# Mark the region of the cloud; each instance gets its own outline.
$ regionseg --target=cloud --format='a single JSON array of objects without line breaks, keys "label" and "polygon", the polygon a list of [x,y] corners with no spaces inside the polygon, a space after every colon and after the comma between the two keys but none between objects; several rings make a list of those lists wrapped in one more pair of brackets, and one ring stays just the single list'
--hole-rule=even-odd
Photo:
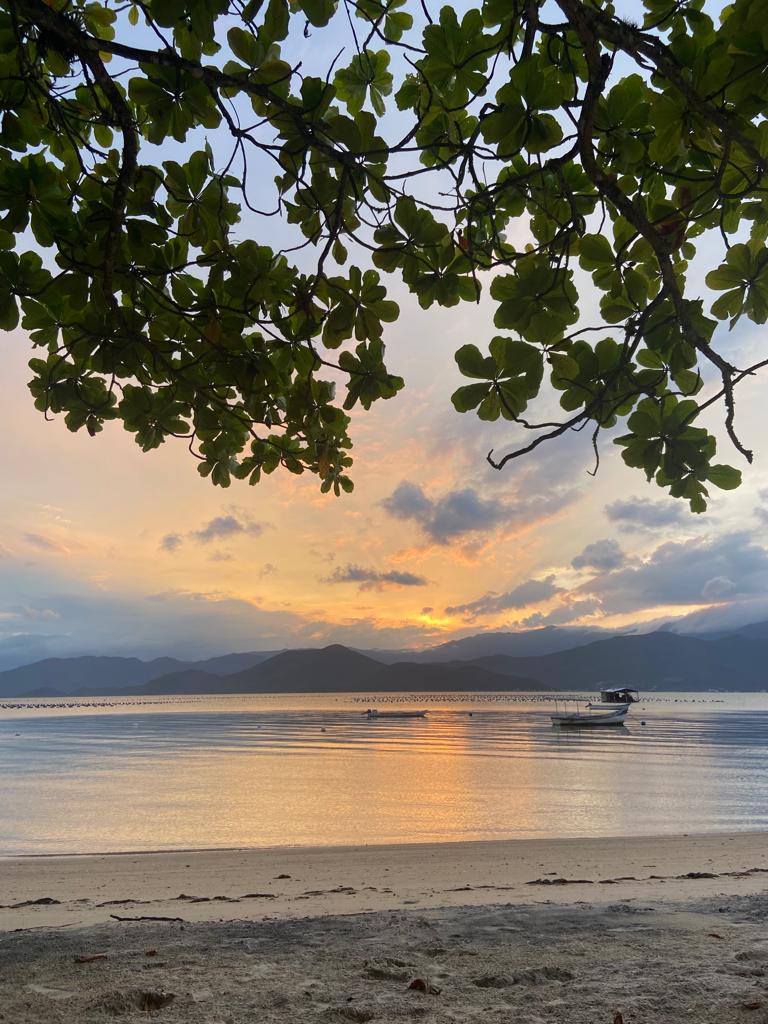
[{"label": "cloud", "polygon": [[[297,612],[240,597],[224,590],[168,590],[150,595],[133,592],[97,592],[70,578],[68,586],[40,592],[33,607],[51,610],[57,617],[48,614],[7,623],[0,620],[0,670],[44,658],[93,654],[116,655],[144,658],[168,655],[190,660],[242,650],[318,647],[337,642],[363,647],[401,647],[416,643],[429,643],[441,630],[410,617],[393,619],[361,614],[332,620],[325,613]],[[37,566],[20,565],[20,593],[26,593],[37,576]],[[52,579],[50,573],[41,574],[41,586]],[[8,610],[19,613],[20,604]],[[6,607],[0,604],[0,617]]]},{"label": "cloud", "polygon": [[[443,403],[443,410],[417,435],[422,442],[423,459],[431,464],[445,461],[446,452],[450,452],[450,464],[457,477],[487,469],[484,456],[492,448],[496,459],[530,442],[530,433],[503,420],[492,422],[484,421],[473,415],[458,416],[448,403]],[[501,473],[484,474],[483,487],[495,487],[520,493],[544,493],[548,487],[560,489],[584,481],[585,472],[593,467],[594,457],[591,442],[586,432],[569,431],[555,441],[541,445],[533,455],[516,459],[506,465]],[[545,419],[562,412],[556,401],[545,414]],[[413,418],[407,415],[404,422],[404,429],[412,434],[414,429]],[[464,382],[452,373],[450,381],[446,380],[445,388]],[[431,394],[445,395],[437,386],[431,389]],[[462,334],[456,333],[457,345],[461,343]]]},{"label": "cloud", "polygon": [[338,567],[328,576],[324,578],[323,582],[334,583],[359,583],[361,590],[374,589],[380,589],[387,586],[403,587],[422,586],[428,585],[429,581],[425,578],[412,573],[393,570],[382,572],[364,568],[354,564],[348,564],[345,568]]},{"label": "cloud", "polygon": [[708,600],[719,601],[735,593],[738,589],[736,584],[731,580],[724,576],[716,576],[706,582],[702,589],[702,596]]},{"label": "cloud", "polygon": [[590,568],[605,571],[611,571],[620,567],[626,562],[626,556],[617,542],[611,539],[603,539],[587,545],[580,554],[575,557],[570,564],[576,569]]},{"label": "cloud", "polygon": [[447,615],[461,615],[470,619],[487,616],[511,609],[517,609],[542,602],[561,592],[561,589],[554,584],[555,576],[551,575],[542,580],[529,580],[505,593],[489,593],[469,603],[445,608]]},{"label": "cloud", "polygon": [[[660,544],[648,557],[629,560],[615,541],[601,540],[587,546],[571,563],[576,569],[595,569],[594,576],[569,591],[556,587],[552,576],[542,580],[530,580],[505,594],[491,593],[471,602],[446,609],[447,614],[460,614],[471,620],[554,597],[553,607],[540,611],[535,611],[519,622],[520,626],[532,628],[568,624],[596,614],[625,615],[659,609],[659,621],[669,620],[669,608],[713,604],[721,606],[700,622],[717,629],[718,621],[755,621],[768,612],[768,550],[744,531],[727,534]],[[694,616],[690,628],[705,628]]]},{"label": "cloud", "polygon": [[763,596],[739,599],[733,602],[706,607],[670,621],[668,616],[656,624],[657,627],[662,626],[677,633],[697,633],[715,630],[735,630],[752,623],[768,620],[768,599]]},{"label": "cloud", "polygon": [[405,519],[425,520],[429,518],[433,508],[433,503],[428,499],[419,485],[404,480],[397,487],[390,497],[382,501],[382,505],[394,518]]},{"label": "cloud", "polygon": [[768,489],[762,489],[758,491],[758,496],[762,503],[754,508],[754,514],[761,523],[768,524],[768,497]]},{"label": "cloud", "polygon": [[267,577],[273,575],[277,573],[277,566],[270,562],[266,562],[262,567],[258,574],[262,578]]},{"label": "cloud", "polygon": [[256,522],[241,518],[233,514],[215,517],[200,529],[193,532],[191,536],[200,542],[206,544],[216,540],[225,539],[244,534],[256,536],[263,532],[263,526]]},{"label": "cloud", "polygon": [[447,493],[435,503],[426,528],[433,540],[443,543],[463,534],[475,531],[486,531],[495,527],[507,518],[508,511],[503,501],[483,499],[472,487]]},{"label": "cloud", "polygon": [[4,671],[21,665],[52,656],[66,649],[67,638],[52,634],[31,634],[15,633],[0,633],[0,671]]},{"label": "cloud", "polygon": [[654,501],[642,498],[617,499],[604,508],[609,521],[619,524],[620,528],[627,531],[651,530],[661,527],[681,524],[693,518],[681,502],[666,501]]},{"label": "cloud", "polygon": [[28,620],[47,620],[58,619],[61,617],[59,612],[49,608],[38,608],[30,606],[24,606],[20,612],[21,617]]},{"label": "cloud", "polygon": [[49,608],[40,608],[28,605],[12,606],[4,610],[0,610],[0,619],[4,621],[19,620],[45,620],[60,619],[60,614],[56,611]]},{"label": "cloud", "polygon": [[43,534],[32,532],[27,532],[24,536],[28,543],[41,550],[54,553],[69,554],[69,549],[59,542]]},{"label": "cloud", "polygon": [[567,600],[562,604],[548,612],[538,612],[525,618],[519,625],[530,628],[557,625],[564,625],[575,621],[600,609],[600,603],[594,599],[585,599],[583,600]]},{"label": "cloud", "polygon": [[[190,660],[237,651],[316,647],[342,642],[360,648],[401,648],[438,642],[444,635],[443,625],[419,620],[412,614],[366,612],[345,601],[349,615],[330,610],[321,599],[299,609],[286,605],[292,595],[281,588],[276,595],[258,600],[243,597],[242,587],[227,587],[167,590],[160,597],[146,593],[153,580],[148,576],[138,585],[124,585],[115,577],[106,591],[89,579],[89,573],[67,559],[34,559],[14,555],[2,564],[0,596],[0,670],[48,657],[66,657],[93,654],[153,658],[164,654]],[[43,610],[43,614],[31,618],[23,615],[25,608]],[[418,604],[426,597],[426,590],[412,589],[409,593],[421,595]],[[216,548],[202,549],[209,555]],[[4,622],[6,612],[14,617]]]},{"label": "cloud", "polygon": [[336,559],[336,554],[333,550],[328,550],[326,545],[313,544],[309,546],[308,551],[314,557],[327,562],[334,562]]},{"label": "cloud", "polygon": [[[232,510],[226,514],[212,518],[200,528],[185,535],[175,532],[166,534],[159,543],[162,550],[172,553],[179,549],[186,539],[203,544],[208,544],[217,541],[224,541],[241,536],[258,536],[264,531],[264,525],[253,520],[247,515],[236,510]],[[213,556],[213,560],[227,560],[225,553]]]},{"label": "cloud", "polygon": [[730,602],[768,593],[768,551],[743,531],[707,538],[699,538],[682,542],[668,542],[655,549],[649,557],[608,574],[598,576],[577,588],[576,592],[593,596],[613,613],[624,613],[661,606],[692,605],[721,601],[727,597]]},{"label": "cloud", "polygon": [[387,513],[397,519],[414,521],[433,542],[443,545],[469,534],[493,530],[500,526],[517,526],[526,525],[557,511],[571,500],[571,492],[559,492],[517,499],[481,497],[475,488],[469,487],[449,491],[435,499],[430,499],[418,484],[403,480],[388,498],[381,503]]}]

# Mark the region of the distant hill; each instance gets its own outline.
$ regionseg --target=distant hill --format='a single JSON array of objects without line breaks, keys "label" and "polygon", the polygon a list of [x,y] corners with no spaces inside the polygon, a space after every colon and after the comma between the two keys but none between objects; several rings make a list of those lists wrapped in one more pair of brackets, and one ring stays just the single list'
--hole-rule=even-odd
[{"label": "distant hill", "polygon": [[597,628],[549,627],[516,632],[500,632],[482,633],[442,644],[425,651],[414,657],[409,656],[407,660],[426,661],[464,661],[499,655],[518,657],[539,656],[575,648],[615,634],[615,632]]},{"label": "distant hill", "polygon": [[269,659],[282,652],[276,651],[252,651],[252,652],[228,654],[194,662],[192,664],[193,668],[216,675],[228,675],[248,669]]},{"label": "distant hill", "polygon": [[232,676],[221,676],[195,669],[187,669],[164,675],[151,681],[143,686],[132,689],[129,693],[154,695],[169,694],[208,694],[241,692],[237,689],[230,689],[227,685]]},{"label": "distant hill", "polygon": [[449,692],[512,691],[537,690],[542,688],[538,680],[509,674],[500,674],[469,663],[422,664],[411,662],[397,662],[382,668],[369,679],[369,688],[373,691],[386,692],[407,691],[445,691]]},{"label": "distant hill", "polygon": [[743,626],[735,630],[730,630],[727,635],[733,638],[744,638],[768,643],[768,622],[759,622]]},{"label": "distant hill", "polygon": [[171,674],[195,671],[207,673],[213,678],[241,671],[275,656],[276,652],[265,651],[230,654],[195,662],[185,662],[168,656],[146,661],[135,658],[96,656],[46,659],[27,665],[0,672],[0,696],[42,696],[124,694],[134,692],[153,680]]},{"label": "distant hill", "polygon": [[482,658],[473,663],[496,672],[536,677],[544,687],[554,689],[596,689],[602,684],[631,685],[643,690],[757,690],[768,689],[768,644],[742,637],[730,636],[714,640],[684,636],[666,632],[614,637],[593,642],[581,647],[538,657]]},{"label": "distant hill", "polygon": [[56,695],[74,693],[89,689],[100,688],[99,692],[116,692],[130,688],[136,688],[157,677],[187,666],[174,658],[159,658],[146,662],[136,658],[85,656],[72,658],[50,658],[0,673],[0,696],[14,696],[42,690],[47,691],[46,695]]},{"label": "distant hill", "polygon": [[320,692],[347,691],[359,688],[361,681],[380,668],[380,663],[369,657],[340,645],[335,644],[321,649],[296,650],[284,652],[255,667],[229,677],[231,682],[247,688],[254,682],[258,685],[258,692]]},{"label": "distant hill", "polygon": [[498,674],[470,664],[425,664],[402,662],[385,665],[371,658],[339,645],[332,645],[322,649],[285,652],[245,671],[219,678],[196,670],[176,672],[154,680],[142,687],[142,693],[277,693],[300,692],[394,692],[406,690],[432,690],[461,691],[538,689],[541,685],[534,679]]},{"label": "distant hill", "polygon": [[[570,690],[594,691],[604,684],[628,684],[643,690],[768,690],[768,623],[757,623],[728,634],[685,635],[663,630],[650,633],[605,636],[588,630],[559,629],[478,635],[422,652],[360,652],[337,644],[319,649],[237,653],[190,663],[167,657],[146,661],[134,658],[99,657],[51,658],[0,673],[0,697],[32,695],[62,695],[346,692]],[[574,646],[561,648],[567,637]]]},{"label": "distant hill", "polygon": [[[159,678],[142,688],[142,692],[155,693],[232,693],[341,692],[358,690],[366,679],[383,666],[372,659],[340,645],[331,645],[322,649],[286,651],[245,670],[220,677],[195,670],[174,673],[169,676]],[[200,689],[207,681],[209,689]]]},{"label": "distant hill", "polygon": [[[526,659],[516,658],[500,654],[475,658],[465,662],[445,663],[446,666],[452,664],[462,664],[498,675],[507,676],[516,674],[518,670],[518,662],[533,663],[538,662],[539,657],[530,657]],[[441,668],[441,664],[434,667]],[[537,687],[540,685],[537,679]]]}]

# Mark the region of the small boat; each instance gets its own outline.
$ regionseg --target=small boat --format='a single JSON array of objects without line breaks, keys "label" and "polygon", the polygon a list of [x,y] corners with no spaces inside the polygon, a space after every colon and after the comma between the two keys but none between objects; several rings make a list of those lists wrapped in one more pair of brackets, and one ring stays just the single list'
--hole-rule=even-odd
[{"label": "small boat", "polygon": [[593,705],[588,705],[586,711],[564,712],[550,715],[553,725],[560,726],[568,726],[585,727],[623,725],[629,709],[628,705],[619,706],[606,712],[594,712],[589,710]]},{"label": "small boat", "polygon": [[600,702],[591,703],[587,706],[591,710],[597,710],[604,711],[610,708],[618,709],[621,707],[628,709],[630,705],[639,701],[639,692],[635,689],[627,687],[616,687],[612,688],[604,688],[600,690]]},{"label": "small boat", "polygon": [[369,708],[362,714],[369,719],[392,718],[425,718],[427,714],[426,710],[399,711],[379,711],[376,709]]},{"label": "small boat", "polygon": [[627,687],[616,687],[612,688],[604,688],[600,690],[600,699],[602,704],[624,704],[628,705],[634,703],[639,702],[640,699],[638,690]]}]

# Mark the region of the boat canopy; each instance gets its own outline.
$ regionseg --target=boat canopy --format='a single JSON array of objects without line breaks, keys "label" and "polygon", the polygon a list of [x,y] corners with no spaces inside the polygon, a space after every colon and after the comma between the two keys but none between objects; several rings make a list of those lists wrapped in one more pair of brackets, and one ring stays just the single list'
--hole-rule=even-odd
[{"label": "boat canopy", "polygon": [[638,690],[630,687],[612,687],[610,688],[601,688],[601,696],[603,701],[607,703],[619,703],[623,702],[632,703],[637,702],[639,698],[639,694]]}]

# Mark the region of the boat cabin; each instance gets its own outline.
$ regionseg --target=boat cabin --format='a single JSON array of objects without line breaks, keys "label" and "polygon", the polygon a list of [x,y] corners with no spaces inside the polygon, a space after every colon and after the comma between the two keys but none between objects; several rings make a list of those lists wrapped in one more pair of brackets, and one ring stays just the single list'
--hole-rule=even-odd
[{"label": "boat cabin", "polygon": [[636,689],[625,687],[601,688],[601,702],[611,704],[631,704],[639,701],[639,693]]}]

